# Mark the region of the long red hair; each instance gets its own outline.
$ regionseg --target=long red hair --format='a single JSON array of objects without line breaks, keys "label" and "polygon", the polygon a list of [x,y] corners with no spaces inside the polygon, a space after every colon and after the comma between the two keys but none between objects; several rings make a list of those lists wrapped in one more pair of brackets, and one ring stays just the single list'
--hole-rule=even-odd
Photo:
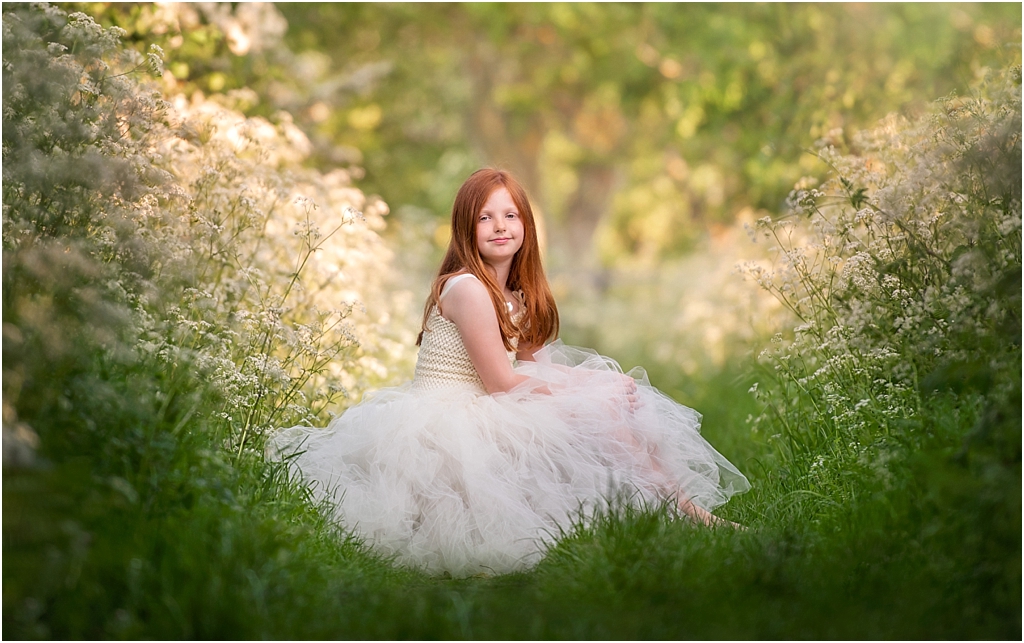
[{"label": "long red hair", "polygon": [[[427,320],[434,306],[438,305],[441,290],[449,277],[460,271],[470,272],[487,287],[494,305],[504,345],[508,351],[513,349],[512,338],[528,346],[539,346],[558,335],[560,317],[542,266],[534,216],[526,192],[517,180],[506,171],[487,168],[474,172],[461,186],[455,198],[451,218],[451,239],[425,305],[422,328],[416,345],[421,343]],[[523,244],[513,258],[507,283],[511,291],[523,291],[525,312],[518,328],[512,321],[506,307],[504,294],[481,258],[476,242],[476,228],[479,214],[493,191],[502,187],[506,188],[519,212],[524,228]]]}]

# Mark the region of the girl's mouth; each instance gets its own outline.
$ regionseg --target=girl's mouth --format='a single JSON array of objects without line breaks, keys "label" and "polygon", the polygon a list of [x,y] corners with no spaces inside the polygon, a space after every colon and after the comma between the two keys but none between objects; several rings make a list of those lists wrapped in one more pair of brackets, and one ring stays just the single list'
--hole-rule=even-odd
[{"label": "girl's mouth", "polygon": [[492,239],[491,242],[499,245],[503,245],[510,241],[512,239],[508,238],[499,238],[495,239]]}]

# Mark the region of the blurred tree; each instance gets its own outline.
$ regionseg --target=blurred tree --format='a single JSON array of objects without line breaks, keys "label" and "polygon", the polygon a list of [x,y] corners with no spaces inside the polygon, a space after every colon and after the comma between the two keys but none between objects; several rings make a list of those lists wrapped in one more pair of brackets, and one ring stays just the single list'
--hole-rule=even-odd
[{"label": "blurred tree", "polygon": [[824,171],[802,152],[823,137],[845,146],[847,134],[895,110],[915,112],[936,97],[966,86],[985,67],[1019,57],[1019,48],[1002,44],[1019,42],[1021,15],[1019,5],[939,5],[473,4],[288,4],[278,5],[290,25],[286,39],[294,49],[324,51],[336,68],[354,71],[380,61],[391,65],[390,73],[345,103],[310,105],[307,114],[324,137],[365,151],[366,183],[402,211],[416,208],[443,216],[460,181],[473,168],[488,163],[505,166],[523,178],[575,264],[587,257],[599,227],[601,258],[608,264],[628,256],[654,258],[686,249],[709,224],[728,223],[743,207],[776,209],[799,177]]},{"label": "blurred tree", "polygon": [[485,163],[504,166],[523,178],[550,226],[555,267],[648,262],[689,250],[701,236],[750,209],[777,210],[796,181],[826,171],[806,150],[822,138],[846,149],[849,134],[896,110],[913,116],[934,98],[966,87],[987,68],[1019,61],[1021,7],[1013,4],[938,5],[934,4],[395,4],[334,3],[216,4],[77,3],[70,5],[126,29],[141,49],[155,41],[167,50],[168,70],[186,91],[223,92],[249,87],[233,94],[238,109],[275,119],[286,110],[309,134],[316,148],[312,163],[344,167],[392,205],[400,223],[424,224],[444,244],[443,222],[457,187],[469,172]]},{"label": "blurred tree", "polygon": [[198,91],[206,95],[223,93],[232,94],[247,114],[273,117],[280,111],[299,112],[328,87],[340,90],[346,89],[345,79],[333,75],[316,52],[295,55],[283,41],[288,23],[274,5],[266,3],[120,3],[73,2],[57,4],[68,12],[79,11],[92,17],[104,27],[119,27],[125,31],[124,45],[142,51],[152,43],[164,49],[166,59],[165,82],[188,95]]}]

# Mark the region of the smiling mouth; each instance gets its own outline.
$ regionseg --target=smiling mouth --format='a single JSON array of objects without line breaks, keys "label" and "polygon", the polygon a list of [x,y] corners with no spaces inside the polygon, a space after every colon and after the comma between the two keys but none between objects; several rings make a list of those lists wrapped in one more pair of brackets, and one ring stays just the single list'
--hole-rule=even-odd
[{"label": "smiling mouth", "polygon": [[502,244],[507,242],[511,240],[511,238],[497,238],[490,241],[493,243],[497,243]]}]

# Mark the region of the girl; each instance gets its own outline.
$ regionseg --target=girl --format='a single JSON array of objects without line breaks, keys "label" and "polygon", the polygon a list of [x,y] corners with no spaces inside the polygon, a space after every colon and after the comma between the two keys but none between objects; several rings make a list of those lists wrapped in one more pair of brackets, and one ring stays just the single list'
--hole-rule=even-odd
[{"label": "girl", "polygon": [[448,572],[456,576],[524,570],[540,558],[545,544],[573,516],[606,504],[613,496],[637,505],[670,502],[689,518],[709,526],[723,522],[709,511],[750,486],[743,475],[699,436],[700,415],[652,388],[640,368],[624,375],[616,362],[595,353],[547,342],[558,335],[558,313],[541,265],[533,213],[523,188],[506,172],[484,168],[471,175],[459,190],[452,211],[452,238],[425,306],[416,371],[412,383],[374,393],[330,423],[326,431],[296,426],[273,435],[268,448],[310,482],[315,496],[333,499],[339,521],[397,560],[433,573]]}]

